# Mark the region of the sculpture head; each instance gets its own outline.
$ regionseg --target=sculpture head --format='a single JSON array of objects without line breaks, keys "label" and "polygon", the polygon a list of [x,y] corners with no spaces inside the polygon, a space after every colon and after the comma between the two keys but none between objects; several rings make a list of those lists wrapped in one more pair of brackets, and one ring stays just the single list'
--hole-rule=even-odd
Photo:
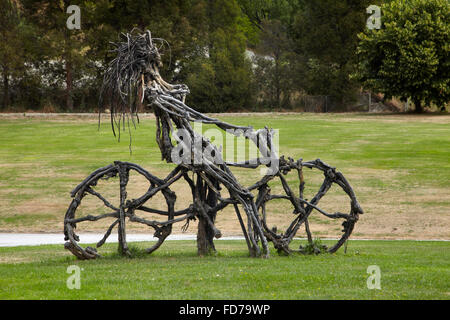
[{"label": "sculpture head", "polygon": [[110,51],[115,53],[116,57],[110,61],[106,69],[100,94],[100,107],[110,109],[112,115],[125,113],[136,114],[138,110],[138,105],[142,102],[144,93],[142,89],[145,75],[159,73],[159,67],[163,66],[159,49],[167,42],[160,38],[152,38],[150,31],[142,32],[134,28],[130,33],[124,33],[120,34],[118,42],[111,42],[114,48]]}]

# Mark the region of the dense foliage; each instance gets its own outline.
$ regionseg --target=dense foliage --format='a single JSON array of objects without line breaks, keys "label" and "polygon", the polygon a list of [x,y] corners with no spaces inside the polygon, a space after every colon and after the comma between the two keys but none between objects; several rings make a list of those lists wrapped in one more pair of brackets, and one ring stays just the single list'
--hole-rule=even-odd
[{"label": "dense foliage", "polygon": [[[128,32],[135,28],[152,30],[153,36],[166,40],[162,48],[164,65],[163,76],[170,82],[185,83],[192,89],[187,102],[202,112],[217,112],[247,110],[276,110],[302,107],[301,98],[309,95],[326,96],[334,102],[338,110],[345,110],[363,83],[369,89],[391,96],[414,97],[413,93],[425,103],[448,101],[448,44],[449,14],[439,9],[448,8],[447,0],[419,1],[395,1],[383,9],[383,30],[365,31],[359,49],[359,61],[357,55],[358,35],[366,29],[366,7],[371,4],[380,4],[382,0],[315,0],[97,0],[63,0],[55,1],[33,0],[0,0],[0,110],[9,111],[43,110],[48,111],[96,111],[98,102],[98,95],[105,67],[112,57],[109,42],[116,41],[120,32]],[[65,22],[72,15],[66,11],[69,5],[78,5],[81,10],[81,29],[68,30]],[[414,34],[419,34],[420,43],[414,42]],[[394,45],[377,44],[386,40]],[[351,77],[358,69],[360,77]],[[391,52],[390,63],[385,52]],[[377,61],[384,61],[380,70]],[[428,12],[424,16],[414,12]],[[394,82],[385,79],[394,79],[399,74]],[[414,69],[401,69],[407,66]]]},{"label": "dense foliage", "polygon": [[423,104],[428,105],[432,103],[441,106],[450,100],[450,2],[446,0],[418,0],[402,1],[398,0],[382,6],[382,28],[378,30],[368,30],[359,36],[361,40],[358,49],[358,55],[360,59],[357,78],[368,88],[385,94],[386,98],[397,96],[404,100],[411,98],[415,105],[417,112],[423,112]]}]

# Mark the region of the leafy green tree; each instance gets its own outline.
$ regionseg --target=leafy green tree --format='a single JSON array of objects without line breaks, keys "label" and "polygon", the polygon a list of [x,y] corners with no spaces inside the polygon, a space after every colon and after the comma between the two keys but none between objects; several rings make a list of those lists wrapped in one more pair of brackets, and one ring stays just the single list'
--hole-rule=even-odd
[{"label": "leafy green tree", "polygon": [[154,37],[162,38],[167,41],[165,47],[161,48],[164,67],[161,71],[164,77],[170,80],[177,76],[175,70],[181,68],[189,56],[196,54],[194,43],[201,37],[202,31],[205,27],[204,4],[202,0],[172,0],[160,1],[138,0],[100,0],[95,3],[96,13],[92,20],[102,27],[101,36],[99,39],[97,32],[93,33],[91,41],[93,48],[99,48],[96,54],[100,56],[107,54],[108,41],[115,41],[119,32],[130,32],[134,27],[144,31],[148,29],[152,32]]},{"label": "leafy green tree", "polygon": [[[40,62],[37,62],[37,67],[40,69],[42,78],[51,78],[49,81],[55,89],[64,88],[64,98],[65,104],[64,109],[68,111],[74,111],[74,91],[80,79],[85,75],[85,71],[87,60],[87,44],[85,40],[88,29],[84,23],[84,1],[71,1],[67,0],[53,1],[44,1],[22,0],[24,11],[28,22],[33,25],[34,31],[36,52],[35,56],[39,58]],[[69,5],[78,5],[82,8],[81,15],[81,29],[68,30],[66,23],[69,15],[66,11]]]},{"label": "leafy green tree", "polygon": [[259,88],[259,95],[262,101],[269,103],[269,107],[274,107],[279,109],[283,106],[289,105],[289,97],[292,86],[290,74],[290,65],[289,56],[291,43],[288,37],[286,27],[278,20],[265,20],[261,22],[262,29],[259,42],[255,47],[255,51],[257,55],[254,60],[256,64],[255,73],[255,78]]},{"label": "leafy green tree", "polygon": [[203,38],[198,38],[195,44],[196,50],[195,55],[191,55],[180,72],[180,78],[184,79],[191,90],[191,95],[187,96],[187,101],[200,111],[205,112],[221,112],[241,109],[249,105],[252,99],[251,76],[251,63],[245,58],[246,39],[238,24],[240,13],[240,9],[235,1],[220,0],[216,1],[209,0],[203,2],[202,10],[203,24]]},{"label": "leafy green tree", "polygon": [[270,20],[278,20],[285,26],[290,26],[293,20],[294,14],[298,9],[299,5],[299,0],[238,0],[238,3],[243,13],[255,27],[262,31],[264,29],[263,22]]},{"label": "leafy green tree", "polygon": [[0,66],[1,67],[0,71],[2,75],[3,89],[2,109],[3,109],[9,106],[10,102],[10,77],[18,73],[18,68],[23,68],[24,58],[24,53],[21,44],[21,19],[19,10],[20,10],[18,1],[6,0],[0,0],[0,16],[2,17],[0,20],[0,43],[2,44],[0,47],[0,57],[1,61]]},{"label": "leafy green tree", "polygon": [[105,62],[110,58],[104,48],[104,44],[111,40],[115,40],[118,32],[128,32],[135,27],[141,30],[150,30],[154,36],[165,40],[166,45],[161,49],[164,66],[161,71],[164,78],[171,82],[184,82],[191,88],[191,93],[187,98],[187,102],[202,111],[215,112],[241,108],[248,104],[251,98],[251,71],[250,64],[245,58],[245,31],[239,23],[241,17],[240,12],[235,0],[222,1],[200,0],[175,0],[159,1],[137,0],[101,0],[96,2],[96,21],[101,25],[103,31],[91,33],[90,48],[99,48],[93,54]]},{"label": "leafy green tree", "polygon": [[301,0],[293,25],[292,34],[295,44],[294,50],[301,58],[297,65],[299,77],[297,83],[300,88],[305,89],[307,93],[318,95],[329,95],[333,97],[343,106],[353,96],[359,84],[350,78],[356,64],[356,49],[358,41],[357,35],[365,29],[367,17],[366,8],[371,4],[375,4],[379,1],[369,0],[344,0],[340,1],[330,0],[319,0],[313,1]]},{"label": "leafy green tree", "polygon": [[385,98],[398,97],[405,101],[409,96],[415,104],[416,112],[423,112],[423,102],[427,105],[433,103],[441,105],[449,101],[450,95],[450,3],[446,0],[414,0],[406,1],[396,0],[382,6],[382,26],[380,30],[368,30],[359,35],[360,40],[358,48],[359,64],[357,78],[368,88],[385,94]]},{"label": "leafy green tree", "polygon": [[289,36],[295,11],[297,10],[298,5],[298,1],[278,0],[239,0],[238,2],[242,11],[247,18],[258,31],[258,36],[256,40],[249,43],[249,47],[256,55],[253,61],[255,65],[254,72],[255,75],[254,80],[256,85],[258,98],[257,103],[261,106],[272,108],[290,107],[290,96],[292,92],[292,75],[290,66],[293,62],[292,42]]}]

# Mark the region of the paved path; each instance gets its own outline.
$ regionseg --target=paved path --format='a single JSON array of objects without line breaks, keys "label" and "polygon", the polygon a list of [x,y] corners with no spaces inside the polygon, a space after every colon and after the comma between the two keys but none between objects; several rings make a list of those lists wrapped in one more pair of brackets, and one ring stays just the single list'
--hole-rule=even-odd
[{"label": "paved path", "polygon": [[[8,233],[0,233],[0,247],[26,246],[31,245],[59,244],[63,244],[65,243],[63,234],[50,234]],[[80,233],[80,243],[96,243],[105,235],[98,233]],[[155,241],[158,239],[149,234],[127,234],[127,242],[148,241]],[[195,240],[197,235],[181,234],[179,235],[171,235],[165,240]],[[117,234],[112,233],[106,242],[110,243],[117,242],[118,237]],[[243,240],[245,237],[234,236],[236,237],[224,237],[218,240]]]}]

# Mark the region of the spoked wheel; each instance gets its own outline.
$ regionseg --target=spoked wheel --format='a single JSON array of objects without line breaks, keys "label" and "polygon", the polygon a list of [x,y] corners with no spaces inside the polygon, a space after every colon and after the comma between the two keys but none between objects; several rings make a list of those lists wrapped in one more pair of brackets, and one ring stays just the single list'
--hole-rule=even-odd
[{"label": "spoked wheel", "polygon": [[[174,211],[176,195],[168,187],[182,176],[181,168],[178,167],[163,180],[156,177],[136,164],[117,161],[110,165],[96,170],[72,191],[71,195],[73,199],[66,213],[64,221],[65,247],[80,259],[93,259],[100,256],[97,252],[97,248],[101,247],[110,235],[114,227],[118,226],[119,253],[126,255],[130,255],[126,240],[126,221],[139,223],[151,227],[155,230],[154,235],[158,240],[153,246],[147,249],[148,254],[158,249],[171,232],[173,223],[187,219],[192,218],[193,214],[192,206],[184,210]],[[82,222],[102,222],[110,219],[110,224],[103,238],[96,244],[96,248],[89,247],[83,248],[78,243],[80,239],[75,232],[77,225]],[[135,187],[133,184],[135,180],[140,181],[139,186],[146,185],[147,191],[141,196],[134,199],[129,199],[129,189]],[[141,214],[148,214],[162,216],[162,221],[151,220],[137,215],[137,211]],[[152,208],[148,203],[151,203],[159,209]]]},{"label": "spoked wheel", "polygon": [[[263,183],[258,186],[258,193],[256,204],[260,214],[261,223],[268,240],[273,242],[276,249],[280,252],[290,253],[294,251],[303,252],[302,248],[298,249],[290,248],[291,243],[302,225],[304,225],[308,241],[313,246],[313,238],[311,228],[311,221],[317,221],[325,225],[339,222],[342,227],[335,243],[330,248],[323,246],[330,253],[336,252],[350,236],[359,217],[363,212],[350,185],[343,175],[334,168],[318,159],[314,161],[302,162],[302,160],[295,161],[291,159],[286,160],[282,157],[280,161],[280,170],[277,175],[269,177]],[[305,193],[304,168],[321,171],[324,177],[322,183],[315,183],[320,187],[310,199],[306,198]],[[267,207],[274,208],[273,202],[275,202],[275,209],[284,210],[283,215],[293,218],[292,222],[285,225],[285,229],[278,231],[276,227],[270,227],[269,222],[271,213]],[[342,213],[342,209],[328,214],[328,207],[335,209],[337,205],[341,205],[343,195],[351,201],[347,213]],[[332,193],[341,193],[341,198],[337,201],[333,199],[326,204],[323,198],[334,186],[338,187]],[[292,188],[291,180],[295,180],[297,184],[296,188]],[[315,210],[322,217],[311,216]],[[296,176],[288,176],[288,172]],[[322,200],[321,206],[318,204]],[[322,204],[326,205],[325,209]]]}]

